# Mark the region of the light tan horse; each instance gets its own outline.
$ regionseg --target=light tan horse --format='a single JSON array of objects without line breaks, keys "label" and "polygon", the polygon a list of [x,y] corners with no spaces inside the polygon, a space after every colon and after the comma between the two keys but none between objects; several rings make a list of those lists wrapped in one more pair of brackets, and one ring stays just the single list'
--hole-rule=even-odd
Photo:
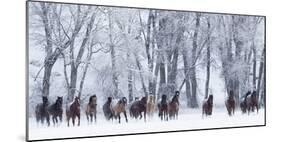
[{"label": "light tan horse", "polygon": [[121,98],[113,107],[114,116],[117,120],[118,117],[119,122],[118,120],[119,124],[121,122],[120,119],[121,119],[120,114],[123,113],[127,123],[128,121],[126,112],[127,100],[125,97]]},{"label": "light tan horse", "polygon": [[153,114],[155,110],[155,96],[151,95],[151,97],[150,95],[147,103],[147,111],[148,117],[153,117]]}]

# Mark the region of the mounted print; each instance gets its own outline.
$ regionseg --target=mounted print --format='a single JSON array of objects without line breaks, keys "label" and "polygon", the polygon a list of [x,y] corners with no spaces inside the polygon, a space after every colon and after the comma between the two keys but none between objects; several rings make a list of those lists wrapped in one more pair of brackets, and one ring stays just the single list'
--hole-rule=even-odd
[{"label": "mounted print", "polygon": [[52,2],[27,1],[27,134],[27,141],[93,137],[156,133],[242,127],[259,126],[265,126],[266,71],[265,60],[265,16],[215,13],[157,9],[124,7]]}]

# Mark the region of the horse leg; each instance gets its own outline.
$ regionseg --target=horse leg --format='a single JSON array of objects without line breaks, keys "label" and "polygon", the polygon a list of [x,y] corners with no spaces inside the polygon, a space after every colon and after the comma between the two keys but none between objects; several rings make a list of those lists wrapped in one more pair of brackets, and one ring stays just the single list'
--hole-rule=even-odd
[{"label": "horse leg", "polygon": [[69,128],[69,124],[70,118],[71,117],[67,116],[67,125]]},{"label": "horse leg", "polygon": [[92,125],[93,120],[93,114],[91,112],[90,117],[91,121],[90,119]]},{"label": "horse leg", "polygon": [[118,116],[118,122],[121,123],[121,117],[119,112],[117,116]]},{"label": "horse leg", "polygon": [[55,123],[55,118],[53,114],[52,119],[54,127],[55,125],[56,121]]},{"label": "horse leg", "polygon": [[47,114],[46,118],[48,126],[50,126],[50,116]]},{"label": "horse leg", "polygon": [[96,112],[94,112],[94,116],[95,122],[96,124]]},{"label": "horse leg", "polygon": [[59,116],[60,123],[62,123],[62,112]]},{"label": "horse leg", "polygon": [[80,126],[80,114],[77,115],[78,119],[78,126]]},{"label": "horse leg", "polygon": [[146,110],[144,110],[144,120],[146,123]]},{"label": "horse leg", "polygon": [[75,114],[74,116],[73,114],[72,119],[73,126],[75,126]]},{"label": "horse leg", "polygon": [[127,123],[128,121],[126,111],[122,112],[124,113],[124,116]]}]

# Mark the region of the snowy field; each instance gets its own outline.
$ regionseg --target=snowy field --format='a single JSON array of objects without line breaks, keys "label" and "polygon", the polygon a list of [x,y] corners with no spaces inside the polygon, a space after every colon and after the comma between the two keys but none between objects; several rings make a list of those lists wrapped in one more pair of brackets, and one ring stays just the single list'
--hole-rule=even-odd
[{"label": "snowy field", "polygon": [[110,120],[109,122],[105,120],[103,114],[98,114],[96,124],[89,125],[86,119],[82,113],[81,123],[81,127],[75,126],[74,128],[71,124],[68,128],[66,122],[64,122],[59,126],[54,126],[52,125],[49,127],[37,125],[34,118],[30,118],[29,123],[29,139],[32,140],[42,139],[65,138],[74,137],[97,136],[108,135],[127,134],[136,133],[157,132],[170,131],[183,130],[206,129],[210,128],[231,127],[246,126],[263,125],[265,124],[264,113],[264,109],[261,109],[257,115],[257,113],[245,114],[243,115],[239,109],[232,118],[228,116],[225,109],[218,109],[214,108],[213,114],[211,117],[207,117],[202,118],[201,109],[191,110],[180,110],[180,112],[178,120],[161,121],[157,116],[156,112],[153,118],[148,119],[146,123],[144,120],[139,120],[129,119],[128,123],[126,123],[123,114],[121,116],[121,124],[117,123],[117,121],[111,122]]}]

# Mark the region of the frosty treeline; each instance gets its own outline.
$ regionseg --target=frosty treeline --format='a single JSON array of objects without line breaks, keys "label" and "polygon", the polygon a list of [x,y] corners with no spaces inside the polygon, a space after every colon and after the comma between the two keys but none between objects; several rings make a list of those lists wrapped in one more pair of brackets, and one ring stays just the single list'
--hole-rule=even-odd
[{"label": "frosty treeline", "polygon": [[[147,9],[139,9],[78,5],[31,2],[29,6],[29,80],[30,104],[41,102],[41,96],[64,96],[64,101],[69,102],[73,100],[74,96],[80,96],[83,100],[88,99],[89,95],[96,94],[101,101],[109,96],[116,98],[126,96],[131,103],[135,97],[153,95],[159,98],[163,93],[171,97],[177,89],[183,96],[187,97],[184,101],[187,107],[197,108],[202,100],[199,99],[199,88],[204,88],[200,94],[206,98],[210,92],[210,80],[212,76],[211,70],[219,70],[225,85],[226,94],[232,89],[237,100],[249,90],[255,89],[262,103],[265,93],[264,74],[265,68],[264,17],[235,15],[215,14],[194,12],[171,11]],[[199,71],[204,73],[204,86],[199,86],[198,75]]]}]

